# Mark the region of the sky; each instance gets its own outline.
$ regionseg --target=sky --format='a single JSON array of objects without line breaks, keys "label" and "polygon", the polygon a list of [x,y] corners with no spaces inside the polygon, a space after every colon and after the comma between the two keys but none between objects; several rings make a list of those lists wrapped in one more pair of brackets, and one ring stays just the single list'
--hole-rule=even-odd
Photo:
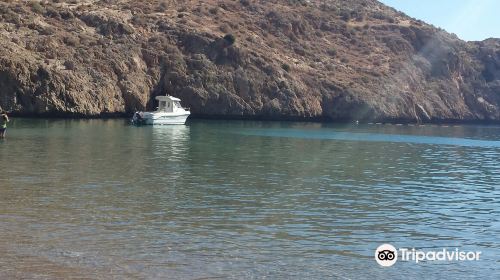
[{"label": "sky", "polygon": [[440,27],[451,33],[455,33],[460,38],[467,41],[474,41],[483,40],[489,38],[500,38],[500,0],[379,0],[379,1],[400,11],[414,18],[420,19],[435,26]]}]

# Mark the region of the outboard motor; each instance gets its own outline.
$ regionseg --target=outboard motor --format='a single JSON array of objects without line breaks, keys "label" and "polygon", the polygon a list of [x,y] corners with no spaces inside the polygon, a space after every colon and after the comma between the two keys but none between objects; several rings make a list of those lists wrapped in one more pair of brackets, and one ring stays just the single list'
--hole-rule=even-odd
[{"label": "outboard motor", "polygon": [[143,119],[140,112],[135,112],[132,119],[132,123],[136,125],[138,125],[142,124],[143,120]]}]

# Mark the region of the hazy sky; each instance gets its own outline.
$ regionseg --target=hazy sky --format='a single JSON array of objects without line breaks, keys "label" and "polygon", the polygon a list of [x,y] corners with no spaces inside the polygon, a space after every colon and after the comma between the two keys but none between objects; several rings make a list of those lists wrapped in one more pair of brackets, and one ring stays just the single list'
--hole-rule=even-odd
[{"label": "hazy sky", "polygon": [[410,16],[442,28],[451,33],[455,33],[460,38],[467,41],[476,40],[483,40],[491,37],[500,38],[500,0],[378,0],[381,2],[396,9],[401,11]]}]

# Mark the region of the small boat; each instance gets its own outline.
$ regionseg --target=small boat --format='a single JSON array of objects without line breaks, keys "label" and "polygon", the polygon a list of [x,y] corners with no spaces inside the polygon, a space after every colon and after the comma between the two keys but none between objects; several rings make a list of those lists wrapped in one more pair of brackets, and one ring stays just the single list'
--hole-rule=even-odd
[{"label": "small boat", "polygon": [[158,96],[154,99],[158,100],[159,104],[156,111],[150,112],[135,112],[132,121],[133,124],[142,125],[142,124],[149,125],[158,125],[181,124],[185,124],[186,120],[190,114],[189,108],[183,108],[180,103],[181,99],[167,95],[165,96]]}]

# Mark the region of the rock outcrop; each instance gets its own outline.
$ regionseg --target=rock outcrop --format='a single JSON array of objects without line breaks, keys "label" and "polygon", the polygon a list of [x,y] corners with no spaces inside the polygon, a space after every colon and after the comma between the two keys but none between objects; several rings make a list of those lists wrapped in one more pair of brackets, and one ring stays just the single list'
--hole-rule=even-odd
[{"label": "rock outcrop", "polygon": [[[121,115],[155,107],[153,96],[167,93],[181,98],[194,115],[237,118],[355,120],[375,121],[500,121],[500,40],[491,39],[480,42],[465,42],[453,35],[405,15],[374,0],[332,0],[328,1],[286,0],[259,1],[255,0],[153,1],[102,0],[98,1],[5,1],[0,3],[0,108],[21,115],[90,116]],[[237,41],[233,44],[222,37],[231,33]]]}]

